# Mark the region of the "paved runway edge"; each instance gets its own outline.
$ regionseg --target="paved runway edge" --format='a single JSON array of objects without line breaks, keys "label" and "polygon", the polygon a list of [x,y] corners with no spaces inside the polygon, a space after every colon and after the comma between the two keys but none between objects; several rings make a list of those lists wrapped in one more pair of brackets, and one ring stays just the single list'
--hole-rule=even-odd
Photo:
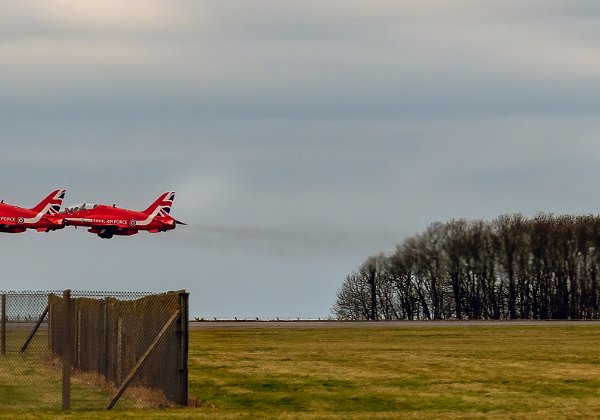
[{"label": "paved runway edge", "polygon": [[277,329],[340,328],[389,328],[452,327],[495,327],[518,326],[558,326],[595,325],[600,327],[600,320],[502,320],[498,321],[488,320],[466,321],[451,320],[435,321],[311,321],[307,320],[293,321],[190,321],[189,325],[191,330],[236,328],[237,329],[253,329],[268,328]]}]

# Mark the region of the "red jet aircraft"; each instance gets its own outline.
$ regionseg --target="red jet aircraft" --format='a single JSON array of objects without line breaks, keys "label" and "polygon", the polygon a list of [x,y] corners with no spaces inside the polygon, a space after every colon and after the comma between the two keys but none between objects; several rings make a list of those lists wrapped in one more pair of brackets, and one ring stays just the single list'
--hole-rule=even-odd
[{"label": "red jet aircraft", "polygon": [[177,224],[186,225],[169,215],[175,196],[175,192],[170,191],[164,193],[144,211],[134,211],[113,206],[97,204],[84,204],[72,207],[66,208],[62,215],[67,225],[89,227],[88,232],[96,234],[101,238],[110,239],[115,235],[128,236],[136,234],[141,230],[145,230],[151,233],[163,232],[174,229]]},{"label": "red jet aircraft", "polygon": [[51,192],[45,199],[32,209],[27,209],[7,204],[2,200],[0,203],[0,232],[9,233],[21,233],[26,231],[26,229],[35,229],[41,232],[47,232],[64,228],[63,217],[59,213],[66,191],[62,189]]}]

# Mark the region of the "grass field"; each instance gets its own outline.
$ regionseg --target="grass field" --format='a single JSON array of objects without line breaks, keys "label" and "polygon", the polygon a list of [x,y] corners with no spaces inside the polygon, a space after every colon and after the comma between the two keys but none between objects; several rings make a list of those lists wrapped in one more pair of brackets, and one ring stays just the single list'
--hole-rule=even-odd
[{"label": "grass field", "polygon": [[[201,408],[167,409],[145,411],[79,412],[67,415],[81,418],[130,417],[184,417],[373,418],[411,417],[416,418],[532,418],[597,417],[600,412],[600,325],[562,325],[555,323],[527,326],[382,328],[264,329],[220,329],[191,331],[190,344],[190,394],[201,399]],[[18,415],[52,418],[62,414],[57,411],[42,410]],[[16,413],[4,413],[0,415],[14,418]]]}]

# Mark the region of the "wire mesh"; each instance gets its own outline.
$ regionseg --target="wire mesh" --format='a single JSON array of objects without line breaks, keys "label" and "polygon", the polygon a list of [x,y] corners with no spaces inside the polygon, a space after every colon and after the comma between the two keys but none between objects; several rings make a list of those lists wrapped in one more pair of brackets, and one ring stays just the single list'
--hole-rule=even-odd
[{"label": "wire mesh", "polygon": [[2,332],[2,351],[0,357],[0,407],[5,411],[21,409],[36,409],[45,410],[60,407],[61,395],[61,371],[47,358],[47,324],[41,325],[37,333],[30,341],[26,352],[20,353],[33,328],[47,306],[47,295],[39,292],[30,292],[26,294],[8,293],[2,295],[2,304],[4,316]]},{"label": "wire mesh", "polygon": [[[61,292],[1,292],[4,322],[0,322],[2,349],[0,356],[0,411],[64,409],[81,410],[150,408],[160,406],[185,405],[187,401],[187,295],[184,291],[159,294],[141,292],[100,292],[74,291],[66,299]],[[69,400],[65,407],[65,394]]]}]

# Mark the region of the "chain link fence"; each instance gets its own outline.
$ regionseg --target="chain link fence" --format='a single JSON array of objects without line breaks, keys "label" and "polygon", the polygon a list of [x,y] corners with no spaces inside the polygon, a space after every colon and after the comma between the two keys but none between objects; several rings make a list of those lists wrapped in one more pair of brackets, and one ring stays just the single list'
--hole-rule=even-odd
[{"label": "chain link fence", "polygon": [[134,409],[187,404],[188,298],[188,293],[183,291],[154,294],[142,292],[87,292],[66,290],[46,292],[0,292],[0,411],[88,410],[109,409]]}]

